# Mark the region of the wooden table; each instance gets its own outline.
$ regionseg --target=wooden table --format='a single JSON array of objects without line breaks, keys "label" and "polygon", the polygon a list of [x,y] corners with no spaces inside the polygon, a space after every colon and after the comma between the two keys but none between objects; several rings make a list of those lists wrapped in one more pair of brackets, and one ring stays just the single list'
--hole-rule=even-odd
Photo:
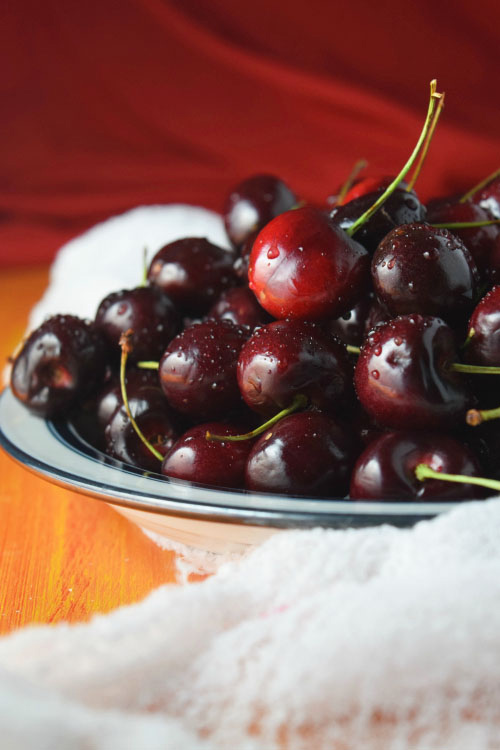
[{"label": "wooden table", "polygon": [[[107,612],[118,606],[138,601],[159,585],[175,581],[175,556],[173,552],[160,549],[136,527],[103,502],[61,489],[38,478],[17,464],[0,449],[0,634],[31,623],[77,622],[87,620],[95,613]],[[30,307],[41,296],[48,279],[48,268],[0,270],[0,363],[4,363],[22,337]]]}]

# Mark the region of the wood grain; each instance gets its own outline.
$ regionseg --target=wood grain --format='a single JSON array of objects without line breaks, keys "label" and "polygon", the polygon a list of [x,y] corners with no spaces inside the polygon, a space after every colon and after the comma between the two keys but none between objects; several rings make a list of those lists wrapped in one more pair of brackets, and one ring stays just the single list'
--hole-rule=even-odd
[{"label": "wood grain", "polygon": [[[0,449],[0,634],[24,625],[35,623],[78,622],[88,620],[93,614],[107,612],[119,606],[139,601],[160,584],[176,582],[175,555],[158,547],[136,527],[103,502],[64,490],[40,479],[17,464]],[[0,362],[4,364],[22,337],[30,308],[41,295],[48,279],[48,268],[2,270],[0,278],[0,312],[3,323],[0,329]]]}]

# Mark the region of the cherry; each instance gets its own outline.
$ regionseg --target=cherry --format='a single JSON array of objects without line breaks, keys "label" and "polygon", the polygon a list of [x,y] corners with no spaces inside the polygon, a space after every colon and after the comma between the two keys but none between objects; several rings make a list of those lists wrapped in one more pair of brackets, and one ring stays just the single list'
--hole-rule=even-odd
[{"label": "cherry", "polygon": [[366,322],[372,307],[373,301],[373,293],[361,297],[352,308],[341,316],[325,323],[323,327],[331,333],[346,345],[353,345],[360,346],[366,334]]},{"label": "cherry", "polygon": [[[372,177],[366,177],[355,182],[349,190],[338,200],[337,205],[340,206],[344,205],[367,194],[377,192],[381,190],[385,190],[391,184],[394,179],[394,176],[388,177]],[[402,182],[400,186],[403,190],[407,187],[406,183]]]},{"label": "cherry", "polygon": [[124,290],[112,293],[102,300],[97,310],[95,324],[105,337],[118,356],[120,336],[129,330],[133,330],[131,359],[136,361],[147,357],[152,358],[161,356],[167,345],[179,329],[179,317],[169,297],[155,287],[138,287],[130,290]]},{"label": "cherry", "polygon": [[255,296],[247,286],[243,287],[237,287],[224,291],[216,302],[208,312],[207,317],[217,319],[223,319],[228,320],[236,325],[243,326],[247,326],[253,329],[258,326],[264,325],[270,322],[271,318],[258,302]]},{"label": "cherry", "polygon": [[[112,377],[103,387],[96,396],[95,401],[95,411],[98,424],[104,429],[109,422],[115,412],[123,403],[121,392],[121,386],[118,377]],[[125,378],[125,383],[128,392],[133,393],[138,389],[142,387],[159,387],[157,373],[150,370],[128,368]]]},{"label": "cherry", "polygon": [[500,170],[496,170],[493,174],[488,177],[466,194],[465,199],[469,197],[475,203],[479,205],[491,216],[496,219],[500,219]]},{"label": "cherry", "polygon": [[343,497],[347,491],[350,473],[358,451],[358,445],[353,435],[347,427],[321,413],[313,412],[302,412],[284,418],[267,432],[256,442],[249,455],[246,470],[246,485],[249,490],[297,495]]},{"label": "cherry", "polygon": [[234,253],[213,244],[204,238],[184,238],[165,245],[153,257],[148,270],[148,279],[151,284],[159,288],[168,295],[183,314],[193,316],[205,314],[210,307],[224,290],[235,284],[236,279],[233,271]]},{"label": "cherry", "polygon": [[249,329],[236,326],[228,320],[209,320],[204,322],[192,324],[171,341],[159,362],[159,378],[162,389],[173,408],[198,420],[215,419],[225,417],[231,409],[239,407],[242,403],[236,375],[236,367],[240,350],[250,333]]},{"label": "cherry", "polygon": [[[461,201],[455,197],[434,199],[427,204],[427,220],[433,224],[463,223],[488,221],[491,217],[483,208],[470,200],[466,201]],[[463,228],[452,228],[453,234],[459,237],[470,252],[482,274],[487,270],[491,253],[495,242],[500,232],[499,227],[495,225],[486,225],[477,227]]]},{"label": "cherry", "polygon": [[[399,186],[386,200],[381,209],[365,222],[356,233],[356,240],[364,246],[372,254],[380,242],[393,229],[401,225],[425,220],[426,211],[414,192],[408,192]],[[350,229],[364,212],[385,192],[382,186],[379,190],[370,193],[366,193],[344,205],[336,207],[331,211],[330,216],[335,223],[344,230]]]},{"label": "cherry", "polygon": [[[144,378],[143,381],[136,376],[128,379],[127,388],[128,405],[132,416],[144,437],[161,455],[165,455],[172,446],[178,435],[175,417],[157,382],[153,385]],[[120,398],[120,405],[114,411],[105,427],[106,452],[112,457],[145,470],[159,473],[160,465],[157,458],[138,435],[136,429],[130,419],[123,401]]]},{"label": "cherry", "polygon": [[223,214],[227,234],[235,247],[241,246],[252,232],[262,229],[271,219],[292,208],[297,204],[297,198],[284,182],[276,176],[264,174],[251,176],[242,181],[232,190],[225,203]]},{"label": "cherry", "polygon": [[472,401],[472,397],[465,379],[452,368],[457,356],[455,336],[451,328],[438,318],[413,314],[399,317],[378,326],[368,336],[357,360],[355,371],[355,385],[359,400],[366,411],[381,425],[396,429],[404,429],[409,423],[414,429],[445,430],[461,422]]},{"label": "cherry", "polygon": [[107,361],[106,346],[100,333],[94,325],[75,316],[65,315],[54,315],[31,333],[14,360],[10,382],[12,392],[30,411],[42,417],[53,417],[63,414],[97,388],[103,380]]},{"label": "cherry", "polygon": [[480,472],[479,462],[471,450],[453,438],[438,433],[403,431],[383,434],[371,443],[358,458],[352,474],[350,489],[350,496],[352,500],[427,501],[441,501],[462,500],[484,497],[484,490],[470,484],[453,484],[435,480],[419,481],[414,473],[417,465],[424,464],[438,472],[479,476]]},{"label": "cherry", "polygon": [[250,234],[241,246],[239,250],[239,254],[233,265],[233,270],[235,274],[244,284],[248,284],[248,271],[251,253],[253,246],[253,244],[259,233],[259,229]]},{"label": "cherry", "polygon": [[297,393],[306,396],[312,405],[330,412],[338,411],[352,400],[352,368],[345,348],[342,344],[313,324],[302,321],[284,320],[271,323],[256,330],[242,348],[238,361],[237,374],[240,390],[244,400],[250,408],[267,416],[289,406]]},{"label": "cherry", "polygon": [[470,319],[469,323],[467,344],[465,348],[465,358],[468,363],[490,366],[500,366],[500,286],[494,286],[480,301],[475,308]]},{"label": "cherry", "polygon": [[372,280],[376,294],[393,316],[416,312],[425,315],[441,316],[450,322],[462,322],[472,309],[476,295],[479,277],[476,265],[461,239],[445,229],[438,229],[422,223],[414,223],[400,226],[392,230],[380,243],[372,259]]},{"label": "cherry", "polygon": [[366,250],[341,230],[321,211],[310,205],[280,215],[263,228],[254,243],[249,264],[249,284],[262,306],[275,318],[293,318],[314,320],[336,317],[345,313],[366,290],[368,285],[369,259]]},{"label": "cherry", "polygon": [[207,431],[212,431],[220,435],[236,435],[239,431],[236,426],[217,422],[210,422],[193,427],[178,439],[164,459],[161,469],[162,474],[172,479],[183,480],[216,487],[237,489],[244,486],[245,467],[247,458],[252,446],[252,441],[231,442],[227,441],[214,441],[205,439]]}]

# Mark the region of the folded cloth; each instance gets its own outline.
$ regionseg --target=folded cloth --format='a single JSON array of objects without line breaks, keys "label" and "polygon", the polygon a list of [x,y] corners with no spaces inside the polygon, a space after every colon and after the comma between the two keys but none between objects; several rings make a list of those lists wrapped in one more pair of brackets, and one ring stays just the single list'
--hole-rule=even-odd
[{"label": "folded cloth", "polygon": [[[0,640],[0,745],[2,750],[65,749],[230,750],[361,750],[494,750],[500,747],[500,500],[464,504],[451,513],[404,531],[387,526],[361,530],[315,530],[282,532],[243,558],[222,563],[211,578],[189,586],[161,587],[140,604],[94,618],[89,624],[26,628]],[[142,246],[154,251],[162,244],[189,233],[225,243],[221,218],[202,209],[174,206],[141,208],[99,226],[65,246],[56,260],[48,292],[32,314],[32,326],[54,311],[91,316],[102,294],[140,281]]]},{"label": "folded cloth", "polygon": [[0,640],[0,732],[2,748],[144,748],[269,750],[281,748],[362,750],[488,750],[500,747],[500,501],[491,500],[463,505],[450,513],[405,531],[385,526],[361,530],[327,530],[289,531],[275,536],[243,559],[223,565],[215,575],[200,584],[160,588],[141,603],[93,619],[89,624],[26,628]]}]

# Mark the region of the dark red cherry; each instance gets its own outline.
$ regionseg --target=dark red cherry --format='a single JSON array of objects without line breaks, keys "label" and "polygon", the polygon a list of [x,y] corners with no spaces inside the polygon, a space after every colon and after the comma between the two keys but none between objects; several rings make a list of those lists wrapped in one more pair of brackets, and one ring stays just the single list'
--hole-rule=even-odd
[{"label": "dark red cherry", "polygon": [[[103,430],[110,421],[114,413],[123,403],[121,392],[121,387],[118,376],[114,376],[106,383],[97,395],[95,399],[95,406],[96,418]],[[136,369],[128,367],[125,376],[125,383],[128,394],[132,394],[142,387],[154,387],[159,388],[157,371],[143,369]]]},{"label": "dark red cherry", "polygon": [[367,290],[369,273],[369,258],[366,250],[335,225],[326,214],[310,205],[282,214],[269,223],[259,234],[253,245],[249,269],[249,285],[262,306],[276,319],[291,318],[314,320],[337,317],[348,311]]},{"label": "dark red cherry", "polygon": [[236,366],[241,348],[250,334],[249,329],[236,326],[228,320],[208,320],[190,326],[173,339],[160,360],[159,377],[162,389],[173,408],[198,420],[225,418],[232,409],[237,408],[242,403],[237,381]]},{"label": "dark red cherry", "polygon": [[444,317],[449,323],[463,321],[469,315],[476,297],[479,278],[477,268],[469,252],[460,238],[445,229],[438,229],[425,224],[415,223],[400,226],[391,231],[380,243],[372,259],[372,279],[375,292],[392,316],[416,313]]},{"label": "dark red cherry", "polygon": [[254,441],[248,440],[235,442],[207,440],[206,435],[207,431],[215,435],[223,436],[240,434],[240,430],[235,426],[217,422],[211,422],[195,426],[190,429],[178,439],[164,459],[162,466],[162,473],[172,479],[178,479],[216,487],[237,489],[244,487],[244,480],[246,461]]},{"label": "dark red cherry", "polygon": [[[172,446],[178,435],[176,416],[170,408],[158,384],[142,383],[135,377],[129,379],[127,386],[127,395],[130,411],[141,432],[159,453],[165,455]],[[120,398],[120,405],[114,412],[105,427],[106,452],[112,457],[145,470],[160,473],[161,463],[140,439],[129,418],[125,407]]]},{"label": "dark red cherry", "polygon": [[[469,337],[465,350],[465,358],[468,363],[489,366],[500,366],[500,286],[494,286],[480,301],[474,310],[470,319],[468,330]],[[500,390],[497,385],[499,404],[500,402]]]},{"label": "dark red cherry", "polygon": [[254,242],[258,235],[260,230],[252,232],[241,246],[238,256],[234,262],[233,267],[234,272],[238,279],[245,284],[248,284],[248,272],[250,257]]},{"label": "dark red cherry", "polygon": [[310,404],[330,412],[336,412],[353,401],[352,382],[352,367],[345,348],[342,344],[313,324],[302,321],[284,320],[274,322],[257,329],[242,349],[238,362],[238,382],[243,398],[250,408],[266,416],[270,416],[291,405],[294,397],[299,394],[306,396]]},{"label": "dark red cherry", "polygon": [[172,242],[161,248],[152,259],[148,272],[148,279],[151,284],[165,292],[184,315],[196,316],[205,314],[210,307],[224,290],[235,284],[236,279],[233,270],[235,253],[210,243],[206,238],[194,238],[190,237]]},{"label": "dark red cherry", "polygon": [[30,334],[14,360],[10,382],[13,394],[32,412],[43,417],[52,417],[60,415],[85,398],[100,385],[104,377],[107,359],[105,342],[95,326],[75,316],[65,315],[57,315],[50,318]]},{"label": "dark red cherry", "polygon": [[458,360],[455,336],[451,328],[438,318],[411,314],[380,324],[369,334],[358,358],[355,370],[355,384],[358,397],[363,407],[380,425],[395,429],[403,429],[410,425],[414,429],[438,430],[443,431],[463,421],[472,400],[466,380],[462,374],[453,371],[450,366]]},{"label": "dark red cherry", "polygon": [[263,435],[255,444],[249,455],[246,470],[246,485],[249,490],[286,494],[322,497],[343,497],[348,489],[350,473],[359,449],[357,442],[351,432],[346,426],[335,421],[324,414],[316,412],[302,412],[284,418]]},{"label": "dark red cherry", "polygon": [[[488,221],[491,217],[483,208],[470,200],[462,202],[456,197],[432,199],[427,205],[427,220],[431,223],[459,223]],[[459,237],[470,252],[482,274],[487,272],[490,256],[496,239],[500,232],[499,227],[495,225],[486,225],[481,227],[465,228],[451,228],[452,233]]]},{"label": "dark red cherry", "polygon": [[415,468],[420,464],[425,464],[435,471],[451,474],[460,474],[470,476],[480,476],[481,470],[477,458],[469,448],[453,438],[437,433],[404,431],[386,433],[370,443],[358,459],[352,474],[350,489],[350,497],[355,500],[420,501],[446,501],[464,500],[485,497],[484,489],[473,485],[447,482],[431,479],[420,481],[415,477]]},{"label": "dark red cherry", "polygon": [[226,201],[223,212],[226,231],[235,247],[242,245],[251,233],[262,228],[272,219],[295,206],[299,200],[282,180],[272,175],[254,175],[239,183],[231,192]]},{"label": "dark red cherry", "polygon": [[[325,323],[323,327],[335,336],[346,345],[360,346],[366,334],[366,325],[374,300],[374,295],[372,293],[362,296],[352,308],[341,316]],[[370,325],[370,329],[374,326]]]},{"label": "dark red cherry", "polygon": [[496,219],[500,219],[500,175],[497,175],[491,180],[483,188],[473,195],[471,200],[475,203],[479,205],[492,217]]},{"label": "dark red cherry", "polygon": [[243,326],[247,326],[252,329],[258,326],[264,325],[268,323],[272,320],[270,316],[261,306],[258,302],[255,296],[247,286],[242,287],[235,287],[222,293],[218,300],[208,312],[207,317],[217,319],[223,319],[228,320],[236,325]]},{"label": "dark red cherry", "polygon": [[[355,233],[354,239],[365,247],[372,254],[383,238],[394,228],[401,225],[425,220],[426,210],[413,191],[408,192],[401,188],[397,188],[386,200],[382,207]],[[340,227],[345,230],[349,229],[362,214],[370,208],[383,193],[385,189],[381,188],[379,190],[365,194],[341,206],[335,207],[330,214],[333,221]]]},{"label": "dark red cherry", "polygon": [[169,297],[155,287],[139,287],[129,290],[123,290],[109,294],[99,305],[96,315],[95,323],[117,355],[121,352],[119,343],[121,335],[129,330],[134,331],[131,340],[132,350],[130,356],[130,361],[158,359],[167,345],[179,329],[179,317]]}]

